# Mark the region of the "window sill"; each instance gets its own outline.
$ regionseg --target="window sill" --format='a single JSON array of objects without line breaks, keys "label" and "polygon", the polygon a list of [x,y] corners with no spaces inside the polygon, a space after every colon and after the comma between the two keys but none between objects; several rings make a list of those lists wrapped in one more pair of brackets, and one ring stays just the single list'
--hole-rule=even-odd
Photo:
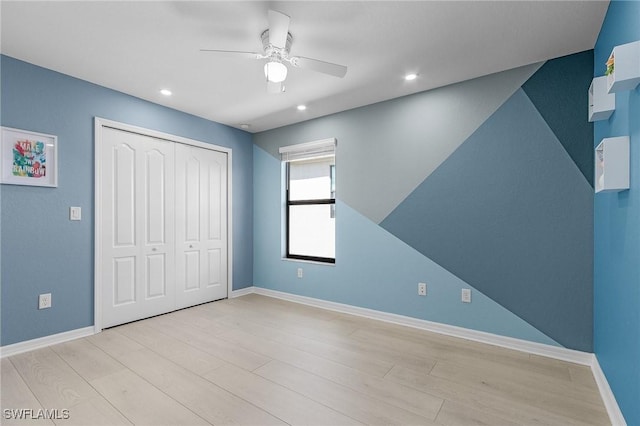
[{"label": "window sill", "polygon": [[308,260],[302,259],[298,259],[282,257],[281,260],[283,261],[301,263],[312,264],[328,266],[335,267],[336,265],[335,263],[331,263],[318,261]]}]

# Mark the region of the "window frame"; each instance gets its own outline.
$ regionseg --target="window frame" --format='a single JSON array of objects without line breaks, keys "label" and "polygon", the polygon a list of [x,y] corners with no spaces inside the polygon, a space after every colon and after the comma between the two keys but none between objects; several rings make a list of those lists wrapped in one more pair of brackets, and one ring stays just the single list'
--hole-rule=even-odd
[{"label": "window frame", "polygon": [[[329,198],[304,200],[290,200],[290,167],[291,161],[286,161],[285,179],[286,183],[285,210],[285,220],[286,224],[285,243],[286,247],[285,252],[286,259],[299,260],[330,264],[335,264],[335,257],[332,258],[306,255],[294,254],[290,253],[290,207],[295,206],[324,205],[332,205],[332,218],[335,218],[335,191],[331,191],[330,193],[333,198]],[[331,184],[333,189],[335,186],[335,164],[332,165],[334,171],[334,175],[329,174],[332,178]],[[335,162],[335,153],[333,156]]]}]

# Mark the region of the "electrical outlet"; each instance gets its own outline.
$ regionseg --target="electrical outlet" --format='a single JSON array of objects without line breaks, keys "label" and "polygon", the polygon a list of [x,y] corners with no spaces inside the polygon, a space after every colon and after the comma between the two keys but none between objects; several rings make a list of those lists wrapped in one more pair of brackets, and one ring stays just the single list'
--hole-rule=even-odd
[{"label": "electrical outlet", "polygon": [[464,303],[471,303],[471,289],[465,288],[464,287],[461,291],[461,301]]},{"label": "electrical outlet", "polygon": [[426,296],[427,294],[427,284],[425,283],[418,283],[418,295],[422,296]]},{"label": "electrical outlet", "polygon": [[48,294],[40,294],[39,297],[39,304],[38,309],[43,309],[50,308],[52,302],[51,293],[46,293]]},{"label": "electrical outlet", "polygon": [[303,270],[302,268],[298,268],[297,271],[297,277],[299,278],[303,278]]}]

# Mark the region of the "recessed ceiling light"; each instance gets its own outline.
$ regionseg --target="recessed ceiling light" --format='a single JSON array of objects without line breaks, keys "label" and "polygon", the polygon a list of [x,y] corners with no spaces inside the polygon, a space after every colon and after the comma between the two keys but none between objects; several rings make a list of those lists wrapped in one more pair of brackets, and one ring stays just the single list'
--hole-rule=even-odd
[{"label": "recessed ceiling light", "polygon": [[160,92],[162,95],[167,96],[171,96],[172,94],[171,90],[167,89],[161,89]]},{"label": "recessed ceiling light", "polygon": [[241,129],[246,130],[250,128],[250,125],[248,124],[242,124],[240,125]]},{"label": "recessed ceiling light", "polygon": [[301,105],[303,104],[299,105],[298,104],[297,108],[299,111],[303,111],[307,109],[306,105]]},{"label": "recessed ceiling light", "polygon": [[405,75],[405,77],[404,77],[406,81],[411,81],[416,79],[418,75],[415,73],[412,73]]}]

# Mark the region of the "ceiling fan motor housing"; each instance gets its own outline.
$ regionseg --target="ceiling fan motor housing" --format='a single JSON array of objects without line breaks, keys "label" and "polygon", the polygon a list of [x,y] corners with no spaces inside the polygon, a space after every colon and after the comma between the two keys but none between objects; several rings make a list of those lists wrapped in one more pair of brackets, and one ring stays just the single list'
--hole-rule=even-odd
[{"label": "ceiling fan motor housing", "polygon": [[282,49],[272,45],[269,40],[269,28],[261,33],[261,38],[263,46],[264,51],[266,56],[277,60],[288,59],[289,54],[291,46],[293,39],[291,33],[287,33],[287,37],[286,42],[284,49]]}]

